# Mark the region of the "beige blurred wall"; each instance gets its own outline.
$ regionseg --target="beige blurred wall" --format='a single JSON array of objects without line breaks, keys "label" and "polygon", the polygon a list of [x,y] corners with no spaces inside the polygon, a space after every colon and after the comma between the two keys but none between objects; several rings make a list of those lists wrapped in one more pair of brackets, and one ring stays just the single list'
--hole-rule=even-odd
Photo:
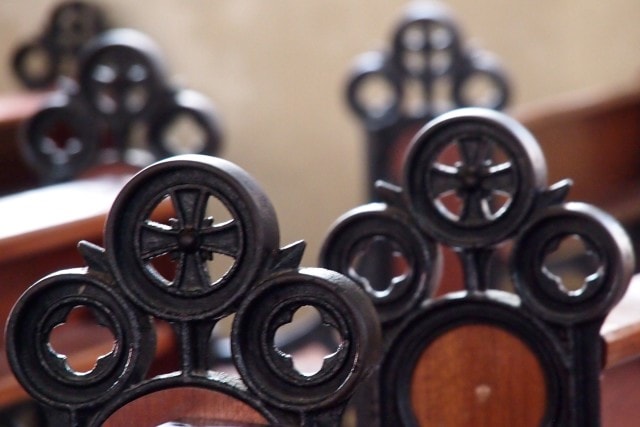
[{"label": "beige blurred wall", "polygon": [[[128,26],[144,31],[157,41],[169,59],[170,69],[177,80],[208,95],[215,102],[224,124],[227,146],[223,156],[241,165],[259,180],[271,198],[279,215],[283,244],[302,238],[310,242],[305,264],[315,264],[318,247],[329,225],[338,215],[364,200],[362,132],[342,101],[345,74],[354,56],[364,51],[385,46],[393,24],[407,2],[396,0],[160,0],[152,1],[104,0],[99,2],[117,26]],[[612,87],[628,84],[640,76],[640,0],[453,0],[445,2],[454,10],[467,35],[476,44],[497,54],[511,73],[517,105],[559,94],[590,87]],[[38,31],[55,0],[0,0],[0,60],[7,63],[12,48]],[[5,65],[0,70],[0,92],[20,91]]]}]

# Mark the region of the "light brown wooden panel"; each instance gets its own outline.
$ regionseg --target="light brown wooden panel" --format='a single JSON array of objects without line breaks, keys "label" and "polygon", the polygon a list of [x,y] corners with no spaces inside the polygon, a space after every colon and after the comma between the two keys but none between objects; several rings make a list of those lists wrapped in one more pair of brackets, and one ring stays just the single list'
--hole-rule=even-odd
[{"label": "light brown wooden panel", "polygon": [[412,379],[411,390],[412,403],[417,420],[423,426],[477,427],[514,426],[539,426],[546,409],[546,384],[544,374],[536,356],[520,339],[505,330],[489,325],[478,324],[457,327],[443,334],[428,346],[419,359]]},{"label": "light brown wooden panel", "polygon": [[158,391],[137,399],[115,412],[102,426],[107,427],[122,427],[126,426],[147,427],[154,427],[169,422],[192,422],[197,419],[193,425],[210,426],[218,425],[233,426],[268,425],[267,421],[260,413],[243,402],[218,392],[194,387],[181,387]]}]

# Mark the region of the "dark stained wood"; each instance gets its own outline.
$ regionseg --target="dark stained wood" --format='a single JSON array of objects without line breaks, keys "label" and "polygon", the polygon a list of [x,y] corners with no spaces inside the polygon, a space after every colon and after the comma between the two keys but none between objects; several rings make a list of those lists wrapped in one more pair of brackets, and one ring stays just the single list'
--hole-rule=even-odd
[{"label": "dark stained wood", "polygon": [[[457,327],[445,333],[428,346],[418,361],[411,386],[414,412],[419,423],[426,426],[436,425],[480,427],[509,426],[538,426],[544,414],[546,395],[544,374],[536,357],[520,339],[508,332],[493,326],[479,324]],[[516,406],[505,402],[519,402]]]},{"label": "dark stained wood", "polygon": [[19,127],[23,121],[35,113],[45,98],[46,94],[41,93],[37,94],[17,94],[0,96],[0,195],[12,193],[34,187],[38,184],[38,177],[28,166],[22,157],[18,142]]},{"label": "dark stained wood", "polygon": [[[599,397],[600,349],[598,342],[598,325],[587,331],[589,324],[577,314],[571,321],[576,331],[584,327],[584,351],[576,351],[577,346],[568,346],[567,353],[573,351],[576,362],[568,367],[554,361],[551,369],[547,358],[540,359],[517,338],[501,331],[513,341],[508,345],[484,332],[464,333],[458,328],[443,335],[428,347],[420,357],[418,366],[413,366],[415,351],[426,336],[411,331],[430,329],[430,314],[434,317],[446,311],[435,303],[422,306],[413,317],[393,332],[381,370],[383,393],[380,397],[385,424],[411,413],[417,417],[420,425],[539,425],[544,418],[558,413],[545,411],[545,405],[549,404],[549,411],[556,410],[554,402],[561,402],[560,411],[566,418],[560,424],[585,425],[583,421],[599,419],[598,402]],[[543,150],[549,162],[549,184],[576,176],[576,189],[569,199],[590,201],[607,210],[618,207],[620,201],[631,194],[628,187],[638,180],[638,157],[633,155],[640,145],[640,117],[637,113],[640,97],[623,98],[592,99],[594,106],[580,104],[579,108],[564,115],[560,122],[555,121],[554,110],[545,110],[552,120],[545,122],[546,116],[540,111],[538,117],[529,111],[529,122],[522,118],[525,127],[530,127],[543,146]],[[545,393],[549,384],[549,393],[556,393],[552,379],[544,377],[553,371],[552,378],[570,379],[583,395],[578,399],[574,393],[566,399],[557,399]],[[435,129],[447,120],[443,119],[420,134],[416,141],[432,148],[438,141]],[[406,380],[408,373],[413,375],[411,384],[412,408],[406,407]],[[617,347],[630,344],[612,341],[611,354],[618,358],[627,357]],[[526,307],[534,307],[526,293],[520,293]],[[518,362],[500,360],[503,355],[517,355]],[[451,282],[449,273],[443,276],[444,292]],[[445,240],[449,235],[436,229],[433,234]],[[626,161],[621,168],[607,175],[608,171],[622,161]],[[559,310],[559,316],[569,316],[570,308]],[[609,141],[620,144],[609,152],[607,148]],[[502,287],[492,277],[489,287]],[[562,333],[557,337],[563,345],[568,339]],[[498,254],[506,263],[507,257],[499,250]],[[502,350],[509,347],[524,348],[521,352],[514,349]],[[451,244],[463,246],[468,243],[459,241]],[[427,219],[423,224],[439,226]],[[599,180],[599,173],[606,175],[605,180]],[[603,128],[595,129],[601,119]],[[632,267],[628,265],[624,267],[629,274]],[[499,380],[514,387],[502,386]],[[582,409],[571,412],[570,406]],[[418,185],[417,194],[425,188]],[[582,138],[591,137],[584,145]],[[493,401],[489,396],[500,396]],[[474,110],[470,115],[482,113]],[[414,194],[404,188],[406,194]],[[434,141],[427,139],[433,135]]]}]

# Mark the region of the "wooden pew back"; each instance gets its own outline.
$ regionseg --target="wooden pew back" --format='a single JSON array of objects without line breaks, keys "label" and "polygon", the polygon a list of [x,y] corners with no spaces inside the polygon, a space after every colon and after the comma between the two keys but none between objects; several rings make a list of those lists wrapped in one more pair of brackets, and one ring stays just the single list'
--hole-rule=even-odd
[{"label": "wooden pew back", "polygon": [[[600,425],[600,378],[603,349],[599,331],[605,318],[626,291],[635,264],[631,242],[621,225],[611,216],[588,204],[564,202],[570,183],[564,180],[548,187],[545,160],[534,137],[516,121],[503,114],[484,109],[461,109],[442,115],[423,128],[414,139],[405,161],[402,187],[379,183],[381,202],[363,206],[341,217],[330,233],[322,252],[322,266],[345,273],[361,284],[377,307],[384,333],[385,351],[377,380],[367,387],[358,422],[379,425],[556,425],[571,426]],[[440,259],[438,245],[454,248],[464,269],[464,290],[433,298],[436,287],[450,278],[438,275]],[[503,258],[508,252],[511,292],[489,272],[492,258]],[[365,256],[374,252],[375,278],[386,277],[386,287],[373,287]],[[370,249],[384,241],[389,249],[376,252]]]}]

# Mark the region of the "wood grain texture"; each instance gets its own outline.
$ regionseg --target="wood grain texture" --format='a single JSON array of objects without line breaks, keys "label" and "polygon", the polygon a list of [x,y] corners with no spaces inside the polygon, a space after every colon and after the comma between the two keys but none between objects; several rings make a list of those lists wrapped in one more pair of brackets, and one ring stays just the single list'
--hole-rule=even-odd
[{"label": "wood grain texture", "polygon": [[506,331],[493,326],[477,324],[461,326],[444,333],[428,346],[421,356],[415,368],[411,386],[411,395],[415,416],[421,426],[471,427],[520,426],[539,426],[546,409],[546,385],[543,371],[535,355],[520,339]]},{"label": "wood grain texture", "polygon": [[105,427],[122,427],[126,426],[147,427],[153,427],[170,422],[197,422],[193,425],[207,426],[220,425],[237,426],[268,425],[267,421],[260,413],[243,402],[218,392],[194,387],[179,387],[155,392],[137,399],[121,408],[109,417],[103,425]]}]

